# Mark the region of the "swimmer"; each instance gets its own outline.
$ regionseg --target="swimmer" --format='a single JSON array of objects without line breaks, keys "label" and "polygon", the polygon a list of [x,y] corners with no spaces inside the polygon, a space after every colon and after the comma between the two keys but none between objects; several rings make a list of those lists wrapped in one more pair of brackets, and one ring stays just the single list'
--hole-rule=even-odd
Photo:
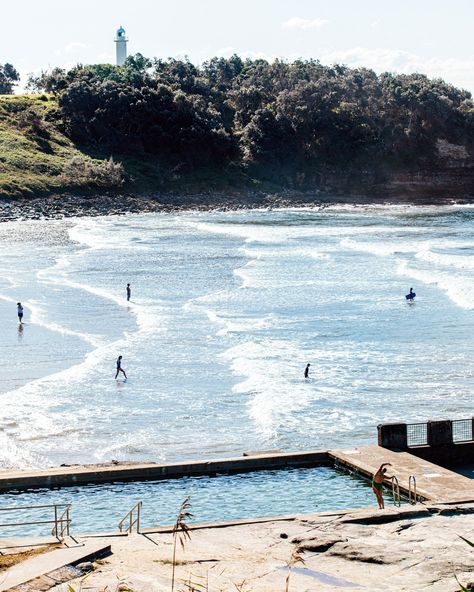
[{"label": "swimmer", "polygon": [[308,363],[304,371],[304,377],[305,379],[309,377],[309,373],[310,363]]},{"label": "swimmer", "polygon": [[384,509],[383,490],[383,480],[389,477],[386,474],[386,466],[392,466],[391,463],[383,463],[378,470],[374,475],[372,481],[372,490],[376,496],[379,507],[379,509]]},{"label": "swimmer", "polygon": [[120,372],[121,373],[124,375],[125,379],[127,379],[127,376],[125,372],[122,368],[121,365],[122,359],[122,355],[121,355],[117,358],[116,365],[116,369],[117,367],[115,378],[116,380],[118,376]]}]

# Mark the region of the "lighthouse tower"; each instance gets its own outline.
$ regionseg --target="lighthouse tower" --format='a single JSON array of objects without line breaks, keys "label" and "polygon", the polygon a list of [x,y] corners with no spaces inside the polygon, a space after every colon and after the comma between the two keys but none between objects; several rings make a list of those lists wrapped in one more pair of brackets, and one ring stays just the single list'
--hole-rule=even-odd
[{"label": "lighthouse tower", "polygon": [[120,26],[116,33],[115,39],[114,40],[116,44],[116,62],[117,66],[123,65],[127,57],[127,40],[124,28]]}]

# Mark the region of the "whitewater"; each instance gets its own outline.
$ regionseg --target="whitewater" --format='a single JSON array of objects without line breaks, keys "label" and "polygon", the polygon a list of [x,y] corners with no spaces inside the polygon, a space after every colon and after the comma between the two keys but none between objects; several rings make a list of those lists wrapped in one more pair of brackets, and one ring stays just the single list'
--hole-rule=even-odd
[{"label": "whitewater", "polygon": [[[6,468],[44,467],[64,463],[93,463],[113,460],[165,461],[237,455],[245,451],[319,449],[375,443],[378,423],[472,416],[474,343],[474,207],[453,205],[440,207],[336,205],[322,208],[170,213],[13,222],[0,224],[0,402],[0,466]],[[129,380],[114,380],[116,357],[121,354]],[[15,308],[19,300],[25,308],[25,326],[18,325]],[[404,296],[412,286],[417,294],[414,305],[407,304]],[[302,377],[306,363],[312,364],[308,381]],[[130,303],[126,299],[126,283],[133,289]]]}]

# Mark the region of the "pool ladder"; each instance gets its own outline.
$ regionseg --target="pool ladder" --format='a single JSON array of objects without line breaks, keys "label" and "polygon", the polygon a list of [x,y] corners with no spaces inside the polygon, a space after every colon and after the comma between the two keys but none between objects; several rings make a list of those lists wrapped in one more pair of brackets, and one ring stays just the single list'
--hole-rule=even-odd
[{"label": "pool ladder", "polygon": [[[133,527],[136,526],[136,532],[139,533],[140,531],[140,524],[141,510],[143,503],[142,501],[139,501],[124,517],[118,524],[119,530],[121,532],[133,533]],[[126,523],[128,519],[128,525]]]},{"label": "pool ladder", "polygon": [[394,474],[391,478],[392,488],[392,492],[393,502],[394,506],[396,506],[400,507],[401,503],[400,496],[400,491],[398,479]]},{"label": "pool ladder", "polygon": [[[408,483],[408,500],[409,504],[415,505],[417,502],[417,491],[416,478],[414,475],[410,475]],[[392,487],[392,492],[393,502],[394,506],[400,507],[401,503],[399,483],[398,479],[395,475],[391,477]]]},{"label": "pool ladder", "polygon": [[416,478],[413,474],[409,477],[408,488],[408,500],[410,504],[415,505],[417,502],[417,491]]}]

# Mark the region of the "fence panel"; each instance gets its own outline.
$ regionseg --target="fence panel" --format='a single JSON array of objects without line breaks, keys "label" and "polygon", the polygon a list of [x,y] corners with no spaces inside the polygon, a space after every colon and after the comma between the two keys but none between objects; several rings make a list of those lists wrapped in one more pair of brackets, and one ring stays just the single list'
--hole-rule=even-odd
[{"label": "fence panel", "polygon": [[472,419],[462,419],[458,420],[452,420],[452,424],[453,442],[469,442],[473,440],[473,423]]},{"label": "fence panel", "polygon": [[427,435],[427,423],[417,423],[415,424],[407,424],[407,444],[410,448],[410,446],[420,446],[428,444]]}]

